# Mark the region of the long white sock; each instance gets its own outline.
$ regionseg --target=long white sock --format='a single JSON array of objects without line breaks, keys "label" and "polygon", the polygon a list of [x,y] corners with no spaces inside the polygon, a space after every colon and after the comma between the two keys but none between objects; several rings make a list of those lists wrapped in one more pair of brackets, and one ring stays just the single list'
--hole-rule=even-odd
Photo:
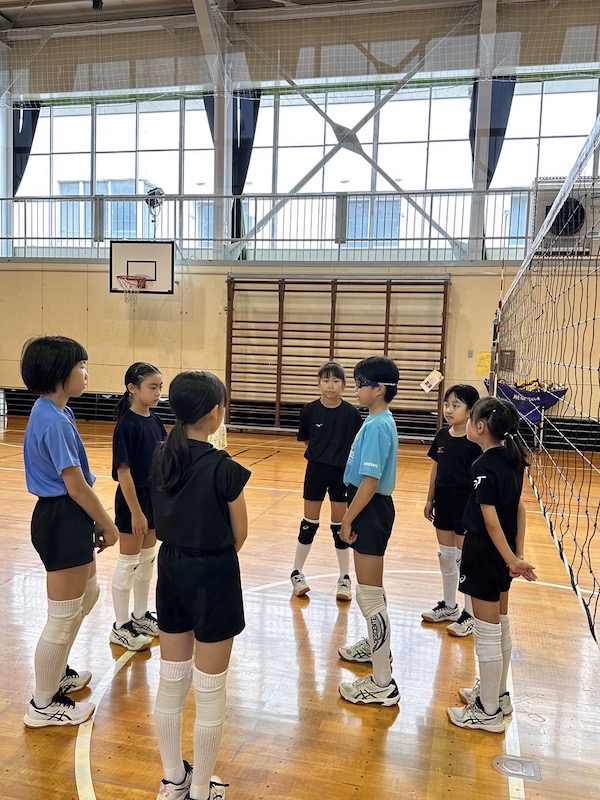
[{"label": "long white sock", "polygon": [[338,562],[340,579],[349,574],[350,570],[350,558],[351,548],[347,548],[341,549],[336,548],[335,550]]},{"label": "long white sock", "polygon": [[133,589],[134,601],[133,615],[139,619],[145,615],[148,610],[148,604],[149,592],[155,558],[155,546],[149,548],[145,548],[140,551],[139,564],[135,572]]},{"label": "long white sock", "polygon": [[226,699],[226,682],[227,670],[218,674],[208,674],[194,668],[193,682],[196,701],[196,718],[194,728],[194,768],[190,793],[190,798],[196,800],[208,800],[210,789],[210,778],[213,773],[220,745],[225,717]]},{"label": "long white sock", "polygon": [[440,544],[438,547],[438,553],[440,569],[442,577],[443,592],[444,600],[447,606],[453,608],[456,604],[456,597],[458,582],[457,548]]},{"label": "long white sock", "polygon": [[475,617],[474,628],[475,648],[479,666],[480,684],[480,701],[486,713],[493,714],[498,711],[499,703],[498,699],[503,666],[503,661],[501,645],[501,624],[487,623]]},{"label": "long white sock", "polygon": [[60,681],[63,676],[67,659],[74,637],[81,623],[83,597],[61,601],[48,600],[48,615],[46,624],[36,647],[34,660],[35,668],[35,684],[34,701],[38,707],[44,707],[48,705],[58,690]]},{"label": "long white sock", "polygon": [[507,691],[507,679],[511,661],[512,649],[512,640],[510,622],[509,616],[500,614],[501,636],[501,649],[503,660],[503,666],[500,683],[499,694],[502,695]]},{"label": "long white sock", "polygon": [[297,541],[293,570],[298,570],[299,572],[303,572],[303,569],[312,545],[308,544],[303,544]]},{"label": "long white sock", "polygon": [[138,567],[139,561],[139,554],[130,555],[124,554],[119,554],[117,558],[117,562],[113,576],[112,587],[112,596],[115,614],[115,622],[117,629],[129,621],[130,617],[129,606],[131,589],[134,583],[135,573]]},{"label": "long white sock", "polygon": [[371,649],[374,681],[380,686],[384,687],[389,685],[392,679],[390,660],[391,631],[384,590],[380,587],[358,584],[356,592],[357,602],[367,622],[368,638]]},{"label": "long white sock", "polygon": [[61,678],[66,674],[66,669],[70,652],[78,633],[84,618],[89,614],[97,602],[100,592],[97,581],[97,574],[95,573],[88,579],[82,601],[82,614],[79,621],[72,633],[68,645],[68,649],[66,653],[62,671]]},{"label": "long white sock", "polygon": [[166,661],[161,659],[159,685],[155,705],[154,718],[160,755],[163,767],[164,778],[168,781],[177,784],[182,782],[185,777],[185,769],[183,765],[182,748],[182,720],[183,710],[192,680],[193,670],[193,659],[182,662],[176,662]]},{"label": "long white sock", "polygon": [[464,608],[472,617],[473,615],[473,610],[472,599],[470,595],[465,594],[464,597]]}]

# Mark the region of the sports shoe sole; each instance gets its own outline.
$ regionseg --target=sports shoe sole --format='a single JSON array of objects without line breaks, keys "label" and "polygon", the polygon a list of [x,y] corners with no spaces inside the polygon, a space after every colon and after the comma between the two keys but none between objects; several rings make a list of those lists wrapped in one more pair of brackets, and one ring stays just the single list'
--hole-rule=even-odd
[{"label": "sports shoe sole", "polygon": [[400,699],[400,693],[397,692],[396,696],[384,698],[377,700],[370,700],[356,699],[350,696],[346,696],[343,691],[344,684],[340,684],[338,690],[340,695],[344,700],[353,704],[354,705],[363,705],[368,706],[372,705],[386,707],[398,706]]},{"label": "sports shoe sole", "polygon": [[425,614],[426,612],[421,613],[421,617],[422,621],[431,624],[437,624],[449,622],[454,622],[458,620],[462,612],[458,611],[451,615],[446,616],[442,618],[434,619],[426,617]]},{"label": "sports shoe sole", "polygon": [[352,600],[352,596],[353,595],[342,592],[337,591],[336,598],[339,602],[340,601],[350,602]]},{"label": "sports shoe sole", "polygon": [[26,713],[23,718],[24,725],[30,728],[53,727],[59,727],[76,726],[85,722],[91,718],[95,710],[95,706],[92,706],[91,711],[86,718],[75,721],[62,721],[40,720],[35,720],[29,717],[27,713]]},{"label": "sports shoe sole", "polygon": [[70,694],[75,692],[80,691],[86,687],[87,687],[91,680],[92,676],[90,673],[89,678],[83,683],[79,686],[74,686],[67,682],[63,685],[61,681],[60,687],[64,694]]},{"label": "sports shoe sole", "polygon": [[113,637],[112,632],[109,637],[109,641],[113,644],[115,644],[133,652],[139,652],[144,650],[149,649],[152,643],[152,640],[149,636],[149,641],[143,643],[139,646],[134,646],[128,643],[122,641],[117,637]]},{"label": "sports shoe sole", "polygon": [[298,590],[297,591],[294,587],[293,590],[293,595],[297,597],[301,597],[306,595],[310,590],[310,587],[304,587]]},{"label": "sports shoe sole", "polygon": [[474,725],[468,722],[463,722],[456,719],[452,716],[450,707],[447,711],[447,716],[450,722],[458,727],[469,730],[482,731],[492,733],[504,733],[506,729],[506,724],[503,718],[501,724],[497,724],[493,726],[488,726],[482,725],[480,726]]},{"label": "sports shoe sole", "polygon": [[449,625],[447,629],[447,633],[452,636],[461,638],[469,636],[473,634],[473,626],[467,629],[464,629],[460,631],[453,627],[453,625]]}]

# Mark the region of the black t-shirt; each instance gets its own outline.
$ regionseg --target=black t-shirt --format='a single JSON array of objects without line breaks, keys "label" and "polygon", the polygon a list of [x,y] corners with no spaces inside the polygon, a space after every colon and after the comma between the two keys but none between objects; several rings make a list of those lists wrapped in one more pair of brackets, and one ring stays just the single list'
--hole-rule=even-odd
[{"label": "black t-shirt", "polygon": [[495,506],[502,529],[513,551],[517,532],[517,515],[522,489],[524,469],[515,470],[509,462],[506,447],[500,446],[488,450],[475,460],[472,466],[473,490],[469,497],[462,522],[469,535],[489,536],[485,524],[480,506],[485,505]]},{"label": "black t-shirt", "polygon": [[437,432],[428,451],[428,456],[437,463],[437,469],[435,485],[441,487],[466,487],[472,485],[471,467],[476,458],[482,454],[480,446],[468,440],[466,436],[452,437],[447,426]]},{"label": "black t-shirt", "polygon": [[251,475],[250,471],[233,460],[225,451],[215,449],[210,443],[193,440],[188,440],[191,458],[191,463],[179,484],[169,493],[151,487],[157,539],[174,546],[188,549],[212,551],[231,547],[235,541],[230,522],[228,503],[233,501],[240,495]]},{"label": "black t-shirt", "polygon": [[327,408],[319,399],[304,406],[300,415],[299,429],[297,437],[298,441],[309,441],[308,445],[304,455],[308,460],[338,467],[345,467],[353,440],[362,423],[362,419],[357,408],[342,400],[340,405],[334,408]]},{"label": "black t-shirt", "polygon": [[164,425],[156,414],[151,411],[149,416],[145,417],[135,413],[129,409],[117,421],[113,435],[113,451],[112,474],[113,480],[118,481],[117,467],[122,463],[127,464],[130,468],[134,485],[138,488],[149,487],[149,474],[154,452],[157,444],[165,439],[167,434]]}]

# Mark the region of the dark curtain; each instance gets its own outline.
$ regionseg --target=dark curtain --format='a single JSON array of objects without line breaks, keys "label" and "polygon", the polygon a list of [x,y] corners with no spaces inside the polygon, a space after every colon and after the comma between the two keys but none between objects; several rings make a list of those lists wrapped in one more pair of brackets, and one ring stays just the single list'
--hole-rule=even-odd
[{"label": "dark curtain", "polygon": [[15,197],[25,172],[29,157],[40,113],[41,104],[37,102],[30,102],[25,105],[20,104],[13,107],[13,195]]},{"label": "dark curtain", "polygon": [[[499,160],[503,144],[512,103],[516,81],[516,76],[492,78],[492,88],[488,158],[488,169],[486,179],[486,189],[490,186]],[[471,109],[469,133],[473,163],[475,156],[475,144],[479,81],[474,82],[471,104]]]},{"label": "dark curtain", "polygon": [[[516,83],[516,76],[505,76],[492,79],[492,86],[488,154],[486,182],[486,190],[490,187],[500,156],[505,136]],[[474,82],[471,104],[469,135],[470,139],[474,174],[475,158],[476,125],[477,119],[479,80]],[[482,257],[485,261],[487,257],[485,243],[485,229],[482,247]]]},{"label": "dark curtain", "polygon": [[[235,197],[232,210],[231,232],[233,241],[242,238],[245,232],[243,209],[241,197],[244,188],[252,152],[257,123],[261,94],[261,90],[234,91],[232,101],[232,192]],[[214,96],[206,94],[203,99],[214,144]],[[242,252],[241,258],[245,258],[245,251]]]}]

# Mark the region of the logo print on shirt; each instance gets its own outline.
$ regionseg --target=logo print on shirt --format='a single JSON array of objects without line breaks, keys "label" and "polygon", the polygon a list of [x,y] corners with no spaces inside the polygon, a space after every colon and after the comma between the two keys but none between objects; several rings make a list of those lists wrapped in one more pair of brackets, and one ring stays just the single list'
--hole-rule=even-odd
[{"label": "logo print on shirt", "polygon": [[318,429],[319,428],[323,426],[323,423],[315,423],[315,425]]},{"label": "logo print on shirt", "polygon": [[481,482],[488,476],[482,475],[484,476],[479,476],[474,479],[473,481],[473,485],[474,489],[476,489],[480,486]]},{"label": "logo print on shirt", "polygon": [[438,455],[444,453],[444,447],[443,445],[438,447],[437,452]]}]

